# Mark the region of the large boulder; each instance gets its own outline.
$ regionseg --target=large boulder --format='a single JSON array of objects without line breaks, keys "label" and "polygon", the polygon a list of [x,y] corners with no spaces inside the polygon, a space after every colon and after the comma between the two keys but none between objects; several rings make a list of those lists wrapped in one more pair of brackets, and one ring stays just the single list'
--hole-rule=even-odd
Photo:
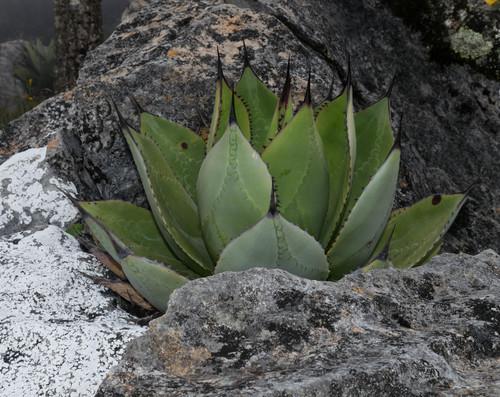
[{"label": "large boulder", "polygon": [[250,396],[254,397],[411,396],[495,396],[500,395],[500,257],[490,250],[476,256],[446,254],[435,258],[429,265],[410,271],[385,270],[353,274],[336,283],[304,280],[279,270],[254,269],[241,273],[223,273],[213,277],[194,281],[174,292],[165,315],[151,323],[148,333],[130,343],[122,363],[111,371],[97,393],[97,397]]},{"label": "large boulder", "polygon": [[42,396],[51,397],[74,396],[93,396],[107,371],[119,361],[125,344],[142,333],[144,328],[138,325],[132,316],[116,307],[113,296],[92,281],[89,276],[104,276],[103,267],[92,255],[82,252],[77,241],[56,226],[49,226],[44,229],[27,235],[13,235],[0,239],[0,396]]},{"label": "large boulder", "polygon": [[75,186],[60,179],[46,161],[51,146],[20,151],[0,165],[0,396],[92,396],[109,368],[117,363],[127,342],[142,333],[144,328],[138,325],[134,317],[118,307],[116,297],[94,282],[93,277],[107,277],[106,269],[91,255],[82,251],[77,241],[62,230],[78,217],[78,212],[64,192],[75,195]]},{"label": "large boulder", "polygon": [[399,72],[391,100],[395,121],[405,112],[403,135],[403,158],[398,205],[406,205],[430,193],[462,191],[476,181],[470,200],[446,240],[446,250],[476,252],[488,247],[500,249],[500,185],[498,181],[500,166],[498,95],[500,84],[472,71],[469,67],[452,64],[445,67],[431,61],[426,45],[398,18],[393,15],[382,0],[366,2],[309,0],[305,1],[212,1],[150,0],[121,24],[108,40],[88,56],[75,89],[51,99],[12,124],[0,134],[0,156],[6,157],[19,150],[44,144],[57,135],[58,149],[51,153],[50,162],[58,174],[73,182],[84,198],[119,198],[145,204],[144,194],[108,99],[112,97],[132,123],[138,123],[127,95],[133,95],[145,108],[198,130],[206,128],[212,105],[217,45],[222,52],[227,76],[233,81],[238,77],[242,62],[242,39],[246,40],[255,70],[276,90],[281,83],[288,56],[292,55],[294,84],[299,93],[304,87],[309,65],[313,68],[313,88],[317,101],[323,96],[333,75],[335,90],[339,90],[345,77],[346,46],[352,55],[355,94],[358,108],[367,105],[385,92],[394,73]]}]

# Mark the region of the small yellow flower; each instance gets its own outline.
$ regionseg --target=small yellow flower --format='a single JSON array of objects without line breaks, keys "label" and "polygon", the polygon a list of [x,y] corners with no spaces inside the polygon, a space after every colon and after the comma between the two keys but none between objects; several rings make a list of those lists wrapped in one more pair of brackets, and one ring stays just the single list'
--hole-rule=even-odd
[{"label": "small yellow flower", "polygon": [[496,0],[485,0],[486,3],[490,6],[496,5],[494,4],[498,1]]},{"label": "small yellow flower", "polygon": [[28,96],[27,98],[28,102],[31,102],[35,99],[31,96]]},{"label": "small yellow flower", "polygon": [[28,86],[31,87],[33,83],[33,79],[31,78],[29,78],[28,81]]}]

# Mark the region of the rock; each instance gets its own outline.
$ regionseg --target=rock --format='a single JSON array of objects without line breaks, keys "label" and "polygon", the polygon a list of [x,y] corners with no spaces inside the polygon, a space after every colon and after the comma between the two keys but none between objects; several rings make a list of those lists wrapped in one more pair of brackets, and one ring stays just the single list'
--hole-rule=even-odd
[{"label": "rock", "polygon": [[122,21],[124,21],[132,16],[132,14],[136,13],[137,12],[142,8],[146,6],[148,2],[148,0],[131,0],[129,4],[122,14]]},{"label": "rock", "polygon": [[83,198],[120,198],[144,205],[145,199],[138,177],[108,101],[112,96],[133,125],[138,123],[127,95],[133,95],[145,108],[198,130],[206,128],[206,120],[210,117],[215,76],[216,48],[221,48],[227,76],[233,81],[239,76],[242,60],[242,39],[246,40],[254,68],[275,90],[280,86],[288,55],[292,54],[296,94],[299,99],[307,77],[309,64],[313,67],[313,88],[317,102],[325,93],[333,74],[335,90],[339,90],[345,77],[346,56],[344,48],[348,47],[352,55],[355,94],[358,108],[368,105],[385,92],[394,73],[399,72],[391,100],[395,121],[404,110],[403,158],[398,205],[406,205],[435,192],[447,193],[464,190],[474,182],[478,184],[446,240],[445,250],[476,253],[490,246],[500,251],[500,212],[497,207],[500,199],[500,150],[497,139],[500,122],[498,107],[500,83],[476,73],[468,66],[452,64],[445,67],[431,61],[425,42],[398,18],[394,16],[382,0],[355,2],[347,0],[328,2],[318,0],[277,2],[266,0],[210,1],[148,0],[145,5],[123,22],[105,43],[89,54],[80,73],[77,87],[48,101],[16,121],[0,133],[0,156],[6,157],[19,150],[42,145],[57,136],[58,148],[51,152],[49,162],[58,175],[74,183]]},{"label": "rock", "polygon": [[449,395],[500,396],[500,257],[491,250],[476,256],[446,254],[435,258],[431,264],[409,271],[385,270],[353,274],[336,283],[305,280],[278,270],[255,269],[240,273],[225,273],[191,282],[172,294],[166,315],[152,322],[146,335],[131,342],[123,359],[109,374],[99,389],[96,397],[225,396],[318,396],[422,396]]},{"label": "rock", "polygon": [[500,7],[496,6],[489,6],[484,1],[469,0],[454,2],[443,0],[428,0],[410,3],[398,0],[386,0],[396,14],[402,16],[409,25],[421,31],[424,39],[431,47],[432,56],[439,61],[448,63],[453,61],[471,64],[476,69],[490,76],[494,79],[500,80]]},{"label": "rock", "polygon": [[26,150],[11,157],[0,166],[0,237],[24,231],[34,231],[45,228],[48,224],[66,227],[78,217],[78,211],[58,188],[73,194],[77,191],[72,183],[66,183],[56,177],[46,161],[47,147]]},{"label": "rock", "polygon": [[25,42],[21,40],[17,40],[0,43],[0,111],[7,111],[12,112],[16,111],[26,94],[23,84],[14,76],[15,68],[18,67],[24,63],[24,50]]},{"label": "rock", "polygon": [[76,240],[54,225],[25,237],[11,236],[0,241],[0,396],[45,396],[49,397],[72,396],[91,396],[95,393],[107,370],[119,360],[125,343],[142,333],[143,328],[133,323],[133,318],[125,312],[116,309],[112,296],[84,275],[102,276],[103,269],[93,256],[82,252]]},{"label": "rock", "polygon": [[0,165],[0,396],[92,396],[107,370],[117,363],[125,343],[142,332],[142,328],[133,323],[133,317],[118,309],[113,296],[84,275],[104,276],[104,268],[93,256],[82,251],[77,241],[59,228],[67,226],[77,218],[78,212],[59,188],[76,195],[75,186],[58,178],[46,161],[50,146],[19,152]]}]

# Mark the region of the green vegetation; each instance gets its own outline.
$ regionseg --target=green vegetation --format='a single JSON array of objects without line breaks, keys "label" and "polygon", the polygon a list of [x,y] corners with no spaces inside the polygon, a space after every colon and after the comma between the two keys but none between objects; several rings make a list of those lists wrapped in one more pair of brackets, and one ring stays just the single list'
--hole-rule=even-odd
[{"label": "green vegetation", "polygon": [[300,276],[320,280],[335,280],[355,270],[387,267],[406,268],[421,265],[439,250],[443,236],[466,200],[463,194],[435,195],[404,209],[392,210],[397,185],[401,150],[391,128],[389,98],[385,98],[354,114],[351,78],[337,97],[328,99],[315,109],[312,104],[309,84],[303,102],[295,112],[290,90],[291,84],[289,68],[281,97],[277,96],[259,80],[247,60],[240,80],[233,89],[224,77],[220,60],[212,122],[207,142],[187,128],[140,110],[140,131],[134,130],[119,113],[122,130],[138,170],[152,211],[121,201],[79,202],[87,227],[96,242],[120,265],[127,279],[138,292],[158,310],[165,311],[170,293],[190,280],[225,271],[239,271],[254,267],[280,268]]},{"label": "green vegetation", "polygon": [[25,96],[20,98],[13,98],[13,110],[3,109],[0,108],[0,129],[4,128],[9,122],[19,117],[26,112],[30,110],[41,102],[54,94],[55,70],[55,46],[53,42],[46,46],[39,40],[25,43],[25,52],[22,64],[16,67],[14,75],[24,86]]}]

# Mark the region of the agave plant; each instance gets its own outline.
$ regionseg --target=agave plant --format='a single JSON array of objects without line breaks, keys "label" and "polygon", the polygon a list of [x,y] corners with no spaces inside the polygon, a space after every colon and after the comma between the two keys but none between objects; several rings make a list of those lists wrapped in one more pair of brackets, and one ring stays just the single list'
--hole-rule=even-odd
[{"label": "agave plant", "polygon": [[280,268],[300,276],[320,280],[335,280],[359,268],[369,269],[381,267],[409,268],[420,265],[438,252],[443,237],[465,200],[465,194],[433,195],[408,208],[392,210],[398,179],[401,148],[392,131],[388,95],[364,110],[354,113],[351,78],[336,98],[331,95],[317,108],[312,106],[310,82],[303,102],[294,113],[291,92],[290,63],[281,97],[276,96],[257,76],[246,58],[241,78],[233,89],[224,77],[219,56],[214,111],[207,140],[187,128],[139,109],[140,129],[135,129],[120,116],[121,127],[141,178],[151,211],[122,201],[79,202],[86,225],[99,246],[120,264],[126,277],[135,289],[158,310],[164,311],[172,291],[193,279],[225,271],[239,271],[254,267]]}]

